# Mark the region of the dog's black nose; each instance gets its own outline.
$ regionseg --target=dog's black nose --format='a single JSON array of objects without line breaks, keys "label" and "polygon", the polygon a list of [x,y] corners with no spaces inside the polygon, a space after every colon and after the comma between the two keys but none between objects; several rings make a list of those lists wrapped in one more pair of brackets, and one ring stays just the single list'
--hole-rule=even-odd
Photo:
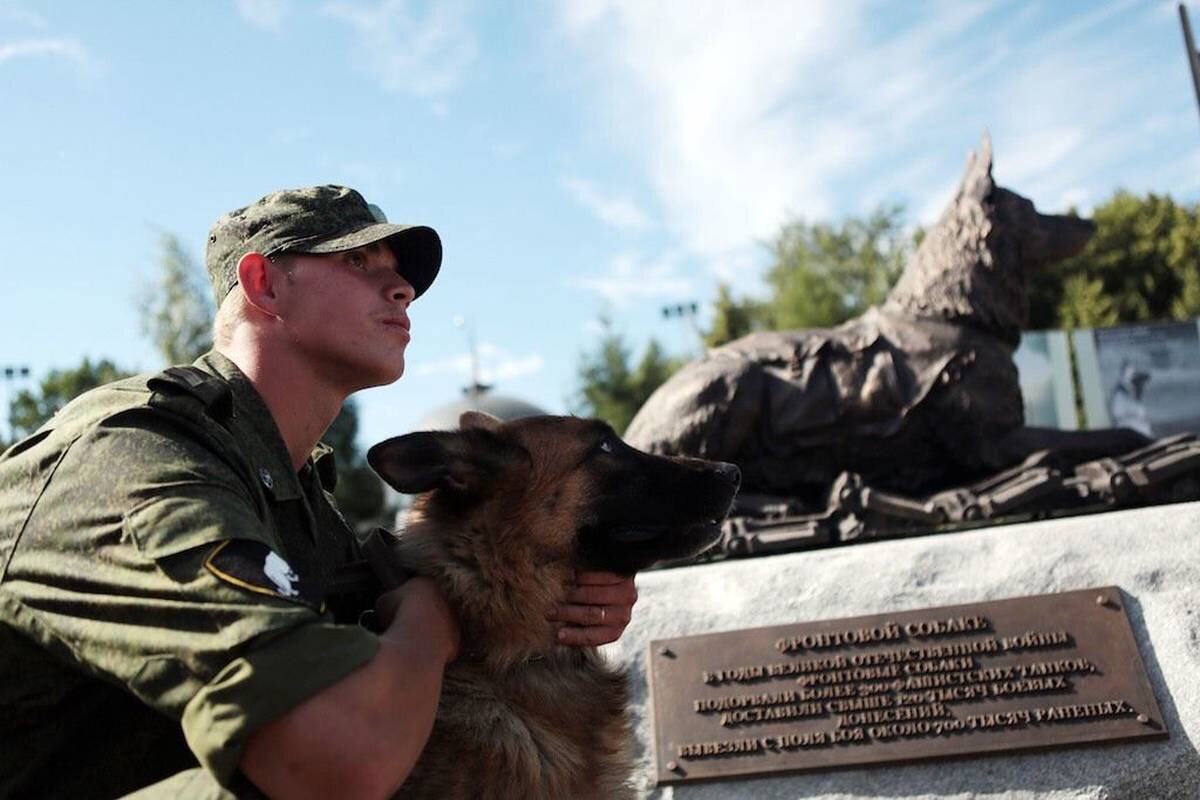
[{"label": "dog's black nose", "polygon": [[730,482],[736,487],[740,484],[741,475],[740,470],[735,464],[723,462],[717,462],[716,466],[719,475]]}]

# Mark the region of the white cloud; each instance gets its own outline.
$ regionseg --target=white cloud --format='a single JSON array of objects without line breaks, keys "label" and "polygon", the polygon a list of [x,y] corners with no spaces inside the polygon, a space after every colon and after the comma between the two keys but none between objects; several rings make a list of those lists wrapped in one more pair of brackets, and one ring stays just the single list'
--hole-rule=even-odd
[{"label": "white cloud", "polygon": [[609,332],[610,329],[599,319],[595,318],[587,318],[580,324],[580,330],[589,337],[594,337],[601,336]]},{"label": "white cloud", "polygon": [[[478,347],[480,379],[484,384],[492,384],[530,375],[540,372],[545,366],[543,355],[536,353],[515,355],[500,347],[488,342],[483,342]],[[437,361],[415,364],[411,370],[411,374],[424,376],[442,374],[460,375],[465,379],[470,379],[472,366],[469,353]]]},{"label": "white cloud", "polygon": [[421,362],[412,365],[406,372],[413,375],[431,375],[447,373],[464,374],[469,376],[471,367],[471,360],[469,355],[460,355],[437,361]]},{"label": "white cloud", "polygon": [[1079,126],[1060,125],[1033,129],[1021,134],[1003,155],[1004,179],[1016,186],[1027,185],[1069,160],[1085,141],[1085,133]]},{"label": "white cloud", "polygon": [[1056,212],[1073,208],[1085,215],[1089,213],[1094,202],[1090,192],[1085,187],[1067,187],[1061,194],[1048,208]]},{"label": "white cloud", "polygon": [[634,300],[665,299],[678,300],[690,298],[693,292],[693,283],[689,278],[680,273],[676,257],[668,256],[656,261],[649,261],[636,254],[626,253],[613,259],[606,274],[600,276],[573,278],[567,284],[595,292],[613,304],[619,306],[627,305]]},{"label": "white cloud", "polygon": [[[1096,7],[1088,13],[1080,13],[1068,22],[1040,39],[1038,45],[1044,48],[1057,48],[1060,44],[1069,42],[1096,28],[1109,19],[1133,7],[1143,5],[1144,0],[1107,0],[1109,1]],[[1080,12],[1084,11],[1086,7],[1080,6]]]},{"label": "white cloud", "polygon": [[73,62],[82,67],[93,67],[94,63],[87,49],[77,40],[69,38],[34,38],[0,44],[0,64],[14,59],[32,57],[45,56],[62,59]]},{"label": "white cloud", "polygon": [[278,30],[292,9],[289,0],[234,0],[237,11],[247,22],[258,27],[273,30]]},{"label": "white cloud", "polygon": [[[1164,18],[1169,17],[1173,19],[1178,19],[1178,10],[1179,0],[1161,0],[1158,4],[1151,7],[1149,13],[1156,16]],[[1189,22],[1191,21],[1189,13]]]},{"label": "white cloud", "polygon": [[541,371],[544,366],[544,358],[538,354],[532,354],[525,357],[505,360],[487,368],[481,368],[482,380],[486,383],[497,383],[512,380],[516,378],[531,375]]},{"label": "white cloud", "polygon": [[1184,157],[1178,165],[1178,173],[1184,176],[1183,191],[1192,194],[1200,192],[1200,151],[1192,150]]},{"label": "white cloud", "polygon": [[956,174],[953,178],[945,179],[937,186],[936,190],[930,192],[922,204],[914,209],[914,213],[916,224],[925,228],[936,223],[953,199],[961,179],[961,174]]},{"label": "white cloud", "polygon": [[[344,2],[328,3],[323,9],[325,13],[349,24],[361,39],[353,51],[363,67],[372,74],[386,90],[403,92],[422,97],[436,98],[456,88],[475,59],[478,51],[477,37],[468,22],[470,10],[467,0],[446,0],[421,6],[408,0],[381,0],[373,5]],[[446,113],[442,105],[439,114]]]},{"label": "white cloud", "polygon": [[[1142,121],[1153,112],[1161,75],[1136,63],[1138,53],[1121,43],[1130,26],[1148,23],[1137,0],[1099,4],[1015,6],[995,0],[945,0],[908,7],[849,0],[745,0],[736,4],[716,0],[577,0],[561,7],[560,28],[596,81],[597,115],[607,137],[640,163],[662,213],[660,223],[688,254],[718,269],[745,257],[791,216],[819,219],[865,213],[881,203],[905,201],[926,224],[948,203],[962,171],[964,150],[977,146],[980,130],[991,128],[996,145],[997,179],[1053,211],[1059,201],[1102,197],[1123,179],[1114,176],[1144,139]],[[616,278],[591,288],[621,294]]]},{"label": "white cloud", "polygon": [[526,146],[522,143],[514,140],[502,138],[492,140],[488,144],[488,149],[495,157],[505,160],[512,160],[524,154],[526,150]]},{"label": "white cloud", "polygon": [[844,38],[840,29],[850,18],[839,10],[856,5],[821,1],[807,3],[641,2],[632,0],[567,4],[563,17],[564,27],[582,49],[592,50],[607,68],[609,120],[626,141],[643,150],[648,178],[669,214],[669,225],[691,250],[717,259],[774,230],[788,206],[801,206],[805,214],[824,214],[830,209],[821,185],[831,165],[851,159],[860,133],[836,120],[809,120],[807,137],[812,148],[797,140],[796,78]]},{"label": "white cloud", "polygon": [[284,146],[292,146],[312,139],[314,135],[312,128],[307,125],[302,125],[291,124],[275,129],[271,134],[273,140],[277,145]]},{"label": "white cloud", "polygon": [[48,22],[45,17],[11,4],[0,4],[0,20],[4,20],[28,27],[43,29],[48,26]]},{"label": "white cloud", "polygon": [[580,178],[568,176],[562,179],[562,183],[576,200],[604,223],[615,228],[632,232],[639,232],[647,230],[651,223],[644,211],[630,198],[606,196],[591,183]]},{"label": "white cloud", "polygon": [[[1021,65],[995,93],[998,106],[1014,110],[997,126],[996,181],[1032,198],[1043,212],[1064,210],[1054,205],[1069,194],[1099,200],[1119,184],[1139,149],[1160,136],[1147,136],[1144,125],[1151,112],[1160,111],[1145,102],[1156,94],[1156,88],[1130,52],[1111,51],[1106,41],[1080,41],[1075,47],[1064,46],[1056,35],[1054,48],[1033,47]],[[1081,31],[1089,28],[1076,24]]]}]

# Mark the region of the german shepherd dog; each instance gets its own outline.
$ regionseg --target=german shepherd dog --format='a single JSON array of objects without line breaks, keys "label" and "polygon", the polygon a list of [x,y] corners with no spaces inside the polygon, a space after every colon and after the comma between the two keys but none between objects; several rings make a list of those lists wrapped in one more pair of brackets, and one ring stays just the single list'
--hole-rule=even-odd
[{"label": "german shepherd dog", "polygon": [[907,264],[884,303],[835,328],[755,333],[721,346],[675,373],[640,409],[625,434],[632,445],[654,453],[688,455],[733,462],[742,467],[747,492],[794,497],[815,508],[823,508],[832,482],[843,471],[856,472],[875,487],[920,495],[965,483],[1021,462],[1036,450],[1052,449],[1069,464],[1143,447],[1145,438],[1131,431],[1063,431],[1025,426],[1017,369],[1012,357],[1028,314],[1027,276],[1046,265],[1081,252],[1095,229],[1090,220],[1039,213],[1029,199],[994,183],[990,140],[985,134],[980,153],[971,156],[956,195]]},{"label": "german shepherd dog", "polygon": [[447,668],[440,705],[428,744],[398,796],[406,798],[611,798],[631,795],[626,675],[605,664],[594,648],[559,646],[550,613],[563,601],[577,568],[632,574],[659,561],[695,555],[716,541],[741,479],[735,465],[649,455],[628,446],[603,422],[571,417],[534,417],[503,423],[485,414],[466,412],[458,431],[417,432],[377,444],[368,453],[369,464],[398,492],[419,493],[397,545],[399,560],[409,569],[436,579],[456,612],[463,633],[463,656]]}]

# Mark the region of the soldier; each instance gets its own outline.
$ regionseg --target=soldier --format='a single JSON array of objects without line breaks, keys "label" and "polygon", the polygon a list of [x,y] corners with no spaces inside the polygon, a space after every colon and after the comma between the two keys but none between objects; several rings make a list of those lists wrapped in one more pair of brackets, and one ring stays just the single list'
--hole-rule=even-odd
[{"label": "soldier", "polygon": [[[353,535],[329,502],[334,476],[330,455],[318,440],[352,391],[398,380],[410,338],[408,305],[428,289],[441,265],[441,241],[430,227],[391,224],[354,190],[325,186],[273,193],[218,220],[208,238],[206,261],[218,302],[213,350],[188,366],[120,381],[85,394],[0,458],[0,796],[111,797],[149,786],[143,796],[384,796],[400,784],[417,759],[431,728],[444,668],[458,653],[460,631],[433,581],[417,577],[378,599],[378,634],[356,624],[363,599],[334,596],[338,567],[362,558]],[[585,573],[558,617],[562,642],[589,646],[614,641],[625,628],[635,597],[632,581],[603,573]]]}]

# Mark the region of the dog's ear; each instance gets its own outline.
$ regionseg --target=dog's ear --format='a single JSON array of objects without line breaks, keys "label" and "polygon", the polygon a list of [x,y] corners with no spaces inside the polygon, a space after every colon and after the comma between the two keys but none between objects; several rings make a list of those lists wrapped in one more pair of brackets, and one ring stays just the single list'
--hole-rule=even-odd
[{"label": "dog's ear", "polygon": [[986,200],[991,194],[995,186],[992,176],[993,158],[990,134],[985,130],[982,136],[979,152],[969,153],[967,167],[959,189],[960,195],[972,198],[979,202]]},{"label": "dog's ear", "polygon": [[390,439],[375,445],[368,452],[367,461],[386,483],[402,493],[414,494],[441,488],[460,495],[479,496],[485,494],[498,476],[519,462],[528,463],[528,453],[518,445],[488,430],[474,428],[468,430],[451,432],[445,431],[418,432]]},{"label": "dog's ear", "polygon": [[459,420],[460,429],[465,430],[475,428],[496,432],[503,423],[500,419],[484,412],[470,410],[462,413]]}]

